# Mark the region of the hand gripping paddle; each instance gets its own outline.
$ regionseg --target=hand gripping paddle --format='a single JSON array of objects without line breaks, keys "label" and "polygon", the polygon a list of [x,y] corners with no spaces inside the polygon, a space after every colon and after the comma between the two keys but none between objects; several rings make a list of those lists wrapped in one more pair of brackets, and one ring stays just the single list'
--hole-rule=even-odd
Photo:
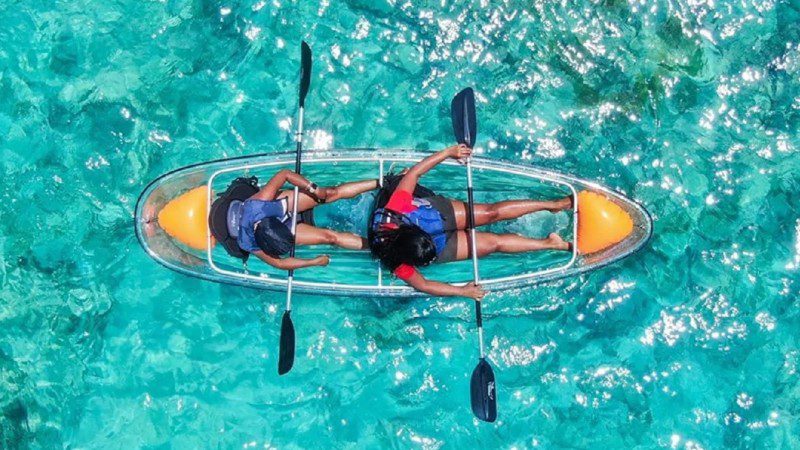
[{"label": "hand gripping paddle", "polygon": [[[479,361],[472,374],[470,386],[471,405],[473,412],[478,419],[488,422],[494,422],[497,416],[495,376],[491,367],[486,358],[484,347],[481,305],[481,301],[475,301],[476,322],[478,330],[480,356]],[[456,95],[451,104],[451,114],[454,132],[457,142],[472,148],[475,142],[477,133],[477,127],[474,94],[472,88],[466,88]],[[471,159],[467,159],[468,225],[470,232],[470,252],[472,256],[474,281],[477,286],[479,282],[479,275],[474,224],[474,206]]]}]

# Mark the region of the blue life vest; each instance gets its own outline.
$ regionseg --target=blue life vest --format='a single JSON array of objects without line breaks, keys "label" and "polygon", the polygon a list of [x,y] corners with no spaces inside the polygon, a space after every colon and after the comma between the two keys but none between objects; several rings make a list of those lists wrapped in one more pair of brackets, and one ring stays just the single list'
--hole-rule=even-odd
[{"label": "blue life vest", "polygon": [[434,244],[437,256],[441,255],[447,240],[447,236],[444,229],[444,222],[440,213],[426,199],[414,197],[413,202],[417,207],[414,211],[404,214],[394,212],[388,213],[385,208],[378,208],[373,215],[372,220],[372,227],[374,231],[378,231],[381,223],[391,223],[400,224],[396,218],[399,217],[401,223],[416,225],[430,236]]},{"label": "blue life vest", "polygon": [[[289,216],[285,200],[268,201],[252,199],[248,199],[239,205],[232,205],[232,217],[229,216],[229,227],[234,223],[238,222],[238,231],[237,242],[242,249],[248,252],[260,250],[256,243],[255,234],[255,224],[267,218],[276,218],[285,223]],[[270,221],[264,221],[263,224],[270,224]]]}]

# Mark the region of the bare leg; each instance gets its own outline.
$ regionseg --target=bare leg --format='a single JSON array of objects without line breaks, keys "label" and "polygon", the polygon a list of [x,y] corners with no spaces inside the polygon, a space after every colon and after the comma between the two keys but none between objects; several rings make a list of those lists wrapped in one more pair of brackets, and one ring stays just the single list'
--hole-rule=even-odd
[{"label": "bare leg", "polygon": [[[331,203],[337,200],[352,198],[360,194],[377,188],[377,181],[373,179],[347,183],[331,188],[327,188],[329,191],[326,203]],[[300,196],[298,200],[298,210],[300,212],[311,209],[318,205],[315,199],[303,192],[300,192]],[[293,204],[294,189],[281,191],[277,196],[277,199],[287,198],[290,210]]]},{"label": "bare leg", "polygon": [[329,189],[328,196],[325,203],[330,203],[337,200],[344,199],[349,199],[361,194],[378,188],[378,181],[374,179],[367,180],[345,183]]},{"label": "bare leg", "polygon": [[[505,201],[489,204],[474,204],[476,226],[481,226],[505,220],[514,219],[524,215],[539,211],[546,210],[552,212],[558,212],[572,207],[572,201],[571,197],[566,197],[561,199],[549,201],[515,200]],[[451,202],[453,206],[455,214],[457,228],[461,230],[466,229],[467,223],[467,206],[464,202],[453,200]]]},{"label": "bare leg", "polygon": [[321,228],[305,224],[297,224],[297,236],[296,241],[298,245],[331,245],[353,250],[361,250],[366,248],[366,240],[355,234],[351,233],[334,231],[329,229]]},{"label": "bare leg", "polygon": [[[301,190],[299,194],[298,205],[298,212],[302,212],[313,208],[317,206],[318,204],[315,199],[303,192]],[[294,190],[286,190],[278,192],[276,199],[288,198],[287,208],[290,214],[293,206]]]},{"label": "bare leg", "polygon": [[[541,250],[569,250],[571,245],[555,233],[551,233],[546,239],[535,239],[522,236],[515,234],[499,234],[478,232],[476,235],[476,241],[479,258],[496,252],[505,253],[519,253],[536,251]],[[458,241],[457,246],[457,260],[470,259],[469,246],[469,233],[465,231],[459,231],[457,237]]]}]

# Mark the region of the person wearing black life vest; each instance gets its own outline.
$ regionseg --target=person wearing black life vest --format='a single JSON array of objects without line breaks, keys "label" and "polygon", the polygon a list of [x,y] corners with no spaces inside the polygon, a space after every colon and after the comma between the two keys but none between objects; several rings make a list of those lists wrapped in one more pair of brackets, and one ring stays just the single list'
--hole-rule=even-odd
[{"label": "person wearing black life vest", "polygon": [[[481,287],[472,283],[462,286],[456,286],[424,278],[415,268],[435,263],[470,259],[469,249],[468,218],[467,207],[464,202],[443,197],[418,184],[420,177],[448,158],[463,160],[471,156],[473,150],[462,144],[447,148],[427,157],[399,176],[387,177],[377,197],[369,228],[368,241],[373,256],[395,275],[417,290],[436,296],[460,296],[481,300],[485,294]],[[543,239],[535,239],[513,234],[502,234],[476,232],[477,256],[482,257],[496,252],[517,253],[541,250],[571,250],[570,244],[554,233]],[[515,218],[541,210],[556,212],[572,208],[571,196],[554,201],[514,200],[474,205],[475,227]]]},{"label": "person wearing black life vest", "polygon": [[[242,250],[256,256],[267,264],[283,270],[296,269],[313,266],[327,266],[330,260],[329,256],[321,255],[309,260],[297,257],[282,257],[289,252],[294,238],[297,245],[312,245],[327,244],[347,249],[360,250],[367,248],[366,242],[361,236],[351,233],[331,230],[314,226],[312,221],[303,220],[306,216],[299,213],[308,212],[317,205],[355,197],[360,194],[378,188],[378,183],[376,179],[347,183],[334,187],[320,187],[295,172],[284,169],[275,174],[259,191],[243,201],[231,201],[227,214],[227,229],[235,232],[236,242]],[[286,182],[299,188],[298,209],[299,216],[295,236],[290,231],[294,189],[280,190]]]}]

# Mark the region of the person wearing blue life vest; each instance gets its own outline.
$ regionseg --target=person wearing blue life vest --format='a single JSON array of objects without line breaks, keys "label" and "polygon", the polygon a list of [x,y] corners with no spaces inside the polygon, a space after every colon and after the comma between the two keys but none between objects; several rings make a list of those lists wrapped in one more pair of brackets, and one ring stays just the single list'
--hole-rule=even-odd
[{"label": "person wearing blue life vest", "polygon": [[[227,211],[227,228],[236,241],[241,250],[256,256],[271,266],[285,270],[314,266],[327,266],[330,260],[329,256],[323,255],[310,259],[295,257],[284,257],[290,250],[293,239],[299,245],[332,245],[347,249],[360,250],[368,248],[366,242],[360,235],[317,227],[310,221],[301,220],[306,216],[300,214],[309,210],[322,203],[331,203],[337,200],[352,198],[360,194],[378,188],[378,181],[374,179],[348,183],[333,187],[320,187],[295,172],[284,169],[275,174],[258,192],[243,201],[232,201]],[[291,232],[291,217],[294,198],[294,189],[280,190],[286,182],[299,188],[298,209],[298,220],[295,237]]]},{"label": "person wearing blue life vest", "polygon": [[[468,209],[464,202],[443,197],[418,184],[420,177],[448,158],[463,160],[471,156],[472,150],[464,145],[455,145],[427,157],[399,176],[387,177],[377,198],[368,233],[368,241],[372,254],[395,275],[417,290],[436,296],[462,296],[480,300],[485,294],[481,287],[471,282],[461,287],[426,279],[418,272],[417,267],[469,258]],[[476,232],[477,256],[482,257],[496,252],[517,253],[541,250],[571,250],[570,244],[554,233],[543,239],[535,239],[513,234],[502,234]],[[572,208],[573,202],[571,197],[551,201],[513,200],[489,204],[474,204],[475,227],[515,218],[541,210],[556,212]]]}]

